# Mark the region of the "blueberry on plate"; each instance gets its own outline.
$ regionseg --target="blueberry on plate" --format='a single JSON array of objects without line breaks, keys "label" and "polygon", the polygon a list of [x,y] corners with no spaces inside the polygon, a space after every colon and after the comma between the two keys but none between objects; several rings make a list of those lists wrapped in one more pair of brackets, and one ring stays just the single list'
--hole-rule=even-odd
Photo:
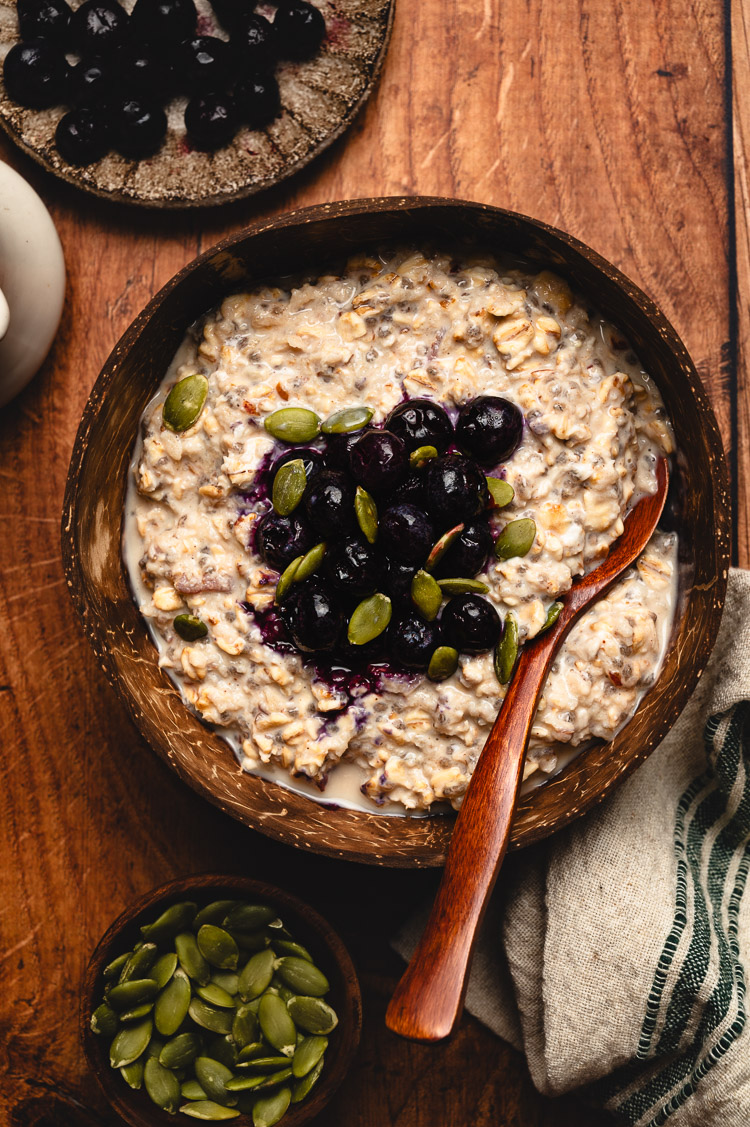
[{"label": "blueberry on plate", "polygon": [[170,57],[157,46],[141,43],[127,45],[119,51],[116,58],[117,68],[117,81],[121,88],[132,94],[144,95],[157,99],[163,103],[172,97],[176,91],[177,85],[175,69]]},{"label": "blueberry on plate", "polygon": [[303,447],[289,449],[282,454],[272,465],[270,473],[270,480],[273,481],[277,472],[282,466],[290,461],[299,459],[303,461],[306,476],[309,481],[323,469],[325,465],[321,452],[311,448]]},{"label": "blueberry on plate", "polygon": [[484,466],[494,466],[510,457],[521,442],[523,431],[523,417],[519,407],[504,398],[493,396],[479,396],[461,409],[456,426],[456,440],[458,445]]},{"label": "blueberry on plate", "polygon": [[71,29],[74,42],[80,54],[92,54],[105,55],[114,51],[128,40],[129,32],[129,17],[117,0],[87,0],[72,14]]},{"label": "blueberry on plate", "polygon": [[439,642],[440,631],[436,622],[427,622],[415,612],[410,612],[391,625],[389,632],[389,652],[392,660],[408,669],[423,670],[427,668],[431,656]]},{"label": "blueberry on plate", "polygon": [[67,163],[76,166],[85,166],[103,158],[109,152],[111,137],[111,128],[103,114],[96,109],[86,106],[81,106],[70,111],[61,118],[56,128],[55,141],[58,152]]},{"label": "blueberry on plate", "polygon": [[321,538],[340,536],[349,530],[354,529],[356,522],[354,503],[355,490],[351,481],[343,472],[334,470],[324,470],[315,477],[305,493],[304,501],[309,519]]},{"label": "blueberry on plate", "polygon": [[450,454],[430,461],[425,468],[427,508],[442,529],[460,522],[471,521],[481,513],[485,506],[488,494],[485,476],[474,462],[460,455]]},{"label": "blueberry on plate", "polygon": [[466,526],[441,559],[434,569],[435,576],[439,578],[456,577],[471,578],[483,569],[493,546],[492,532],[486,519],[480,518]]},{"label": "blueberry on plate", "polygon": [[493,605],[481,596],[468,594],[454,597],[443,610],[440,622],[444,642],[460,651],[475,654],[487,651],[495,646],[501,633],[501,622],[497,611]]},{"label": "blueberry on plate", "polygon": [[199,36],[181,43],[179,50],[179,67],[182,85],[189,93],[198,92],[216,92],[224,90],[231,84],[235,71],[235,55],[229,44],[215,36]]},{"label": "blueberry on plate", "polygon": [[389,507],[382,513],[379,523],[379,546],[390,558],[408,564],[418,566],[422,565],[426,559],[435,540],[435,532],[433,524],[425,513],[415,506],[407,503],[398,503]]},{"label": "blueberry on plate", "polygon": [[72,105],[85,104],[102,108],[118,97],[120,85],[119,69],[112,66],[111,61],[96,56],[83,59],[70,70],[67,97],[68,103]]},{"label": "blueberry on plate", "polygon": [[65,99],[70,68],[62,52],[46,40],[37,39],[26,43],[17,43],[10,49],[4,61],[3,74],[7,94],[15,102],[32,109],[44,109],[60,103]]},{"label": "blueberry on plate", "polygon": [[239,124],[238,114],[233,100],[230,95],[220,92],[209,92],[190,99],[185,111],[185,124],[189,139],[196,148],[207,151],[219,149],[229,144],[237,131]]},{"label": "blueberry on plate", "polygon": [[252,129],[262,128],[279,115],[281,108],[281,102],[278,84],[273,74],[267,73],[248,76],[236,84],[234,92],[235,100],[239,112],[244,122]]},{"label": "blueberry on plate", "polygon": [[284,603],[282,609],[282,616],[294,643],[303,652],[327,651],[333,648],[341,635],[344,625],[344,616],[342,611],[330,595],[318,584],[313,581],[299,584]]},{"label": "blueberry on plate", "polygon": [[359,436],[351,445],[349,451],[349,460],[351,471],[356,481],[372,494],[383,494],[396,488],[408,475],[409,468],[408,455],[404,444],[400,438],[386,430],[373,430],[364,433],[357,432]]},{"label": "blueberry on plate", "polygon": [[18,0],[17,11],[21,38],[25,40],[40,38],[62,45],[67,41],[72,13],[66,0]]},{"label": "blueberry on plate", "polygon": [[137,0],[132,12],[131,21],[133,31],[140,41],[159,43],[170,45],[180,42],[191,37],[195,31],[197,16],[194,0]]},{"label": "blueberry on plate", "polygon": [[434,446],[440,453],[444,453],[452,442],[454,437],[453,425],[445,410],[433,401],[426,399],[414,399],[400,404],[392,410],[386,421],[386,427],[401,438],[409,452],[423,446]]},{"label": "blueberry on plate", "polygon": [[392,559],[386,559],[380,573],[379,584],[384,592],[391,598],[394,603],[409,603],[411,598],[411,584],[416,570],[415,566]]},{"label": "blueberry on plate", "polygon": [[280,57],[296,60],[308,59],[318,50],[325,36],[326,28],[324,18],[318,9],[304,0],[294,0],[277,8],[274,24],[278,39],[278,48]]},{"label": "blueberry on plate", "polygon": [[379,568],[374,550],[357,536],[350,536],[330,544],[324,560],[324,568],[333,589],[354,597],[362,597],[375,591],[379,576]]},{"label": "blueberry on plate", "polygon": [[277,59],[277,38],[274,24],[259,15],[253,15],[243,21],[232,37],[232,44],[236,49],[244,67],[256,73],[272,69]]},{"label": "blueberry on plate", "polygon": [[255,549],[263,561],[271,567],[281,572],[296,558],[308,552],[316,544],[316,538],[306,518],[297,511],[287,516],[281,516],[273,512],[268,513],[258,524],[255,536]]},{"label": "blueberry on plate", "polygon": [[116,116],[115,148],[126,158],[137,160],[145,159],[155,154],[161,146],[166,135],[167,119],[163,109],[156,100],[139,97],[125,99],[119,106]]}]

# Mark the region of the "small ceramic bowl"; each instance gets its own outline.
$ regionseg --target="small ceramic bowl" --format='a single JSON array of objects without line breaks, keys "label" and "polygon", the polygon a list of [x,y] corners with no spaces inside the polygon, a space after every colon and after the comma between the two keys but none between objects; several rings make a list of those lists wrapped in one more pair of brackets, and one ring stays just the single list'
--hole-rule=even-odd
[{"label": "small ceramic bowl", "polygon": [[[330,993],[325,997],[337,1014],[339,1022],[329,1041],[324,1069],[318,1082],[304,1101],[291,1105],[281,1121],[281,1127],[300,1127],[320,1113],[343,1081],[357,1050],[361,1029],[361,994],[355,969],[343,942],[320,915],[302,901],[278,888],[249,878],[205,874],[162,885],[137,900],[116,919],[99,942],[90,959],[83,982],[80,1015],[80,1035],[87,1060],[105,1096],[115,1111],[132,1127],[162,1127],[196,1121],[179,1113],[172,1115],[154,1106],[144,1089],[132,1090],[109,1062],[109,1038],[92,1033],[90,1026],[91,1015],[101,1002],[104,988],[103,969],[111,961],[141,939],[140,926],[155,919],[169,904],[183,900],[194,900],[201,907],[215,899],[242,898],[264,902],[276,909],[296,941],[308,948],[316,964],[330,981]],[[252,1127],[252,1117],[241,1115],[230,1121],[238,1127]]]}]

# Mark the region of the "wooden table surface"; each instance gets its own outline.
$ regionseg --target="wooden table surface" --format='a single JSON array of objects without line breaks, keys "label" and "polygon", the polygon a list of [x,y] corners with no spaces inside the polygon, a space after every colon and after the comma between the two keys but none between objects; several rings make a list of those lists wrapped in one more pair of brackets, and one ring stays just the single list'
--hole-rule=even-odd
[{"label": "wooden table surface", "polygon": [[79,416],[97,373],[120,334],[156,290],[198,251],[252,219],[300,205],[367,195],[418,193],[463,197],[511,207],[560,226],[605,254],[655,298],[683,336],[712,397],[727,448],[734,485],[736,559],[750,564],[745,490],[750,479],[749,414],[744,368],[750,321],[750,255],[745,217],[749,191],[743,155],[750,130],[749,0],[724,4],[716,0],[398,0],[392,44],[376,94],[347,137],[293,182],[253,202],[203,214],[146,214],[98,203],[44,176],[3,141],[0,156],[28,177],[51,209],[63,242],[69,274],[63,326],[38,378],[0,417],[0,724],[0,941],[3,972],[0,999],[0,1121],[14,1127],[113,1124],[84,1066],[76,1035],[77,989],[88,954],[109,921],[130,899],[165,879],[207,869],[257,874],[311,898],[343,933],[359,966],[365,997],[364,1039],[356,1068],[320,1122],[333,1127],[592,1127],[606,1121],[572,1097],[544,1100],[533,1089],[522,1058],[468,1017],[449,1044],[429,1048],[401,1042],[385,1030],[382,1015],[402,965],[386,941],[412,904],[434,888],[435,874],[386,872],[304,856],[237,826],[178,782],[144,744],[97,667],[67,596],[60,563],[59,516],[67,465]]}]

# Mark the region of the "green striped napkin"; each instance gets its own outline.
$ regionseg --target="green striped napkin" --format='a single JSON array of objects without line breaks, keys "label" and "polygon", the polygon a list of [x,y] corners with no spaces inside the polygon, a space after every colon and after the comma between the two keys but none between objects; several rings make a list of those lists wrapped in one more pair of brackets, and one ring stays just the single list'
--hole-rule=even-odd
[{"label": "green striped napkin", "polygon": [[[750,572],[732,571],[721,631],[710,664],[676,726],[646,763],[596,811],[540,845],[508,859],[480,938],[467,997],[468,1010],[525,1052],[535,1086],[549,1096],[581,1088],[581,1096],[615,1113],[616,1120],[639,1127],[695,1125],[701,1127],[750,1127],[750,1032],[746,1027],[746,968],[750,959],[750,896],[742,900],[750,866]],[[424,918],[413,921],[396,942],[397,950],[410,954]]]}]

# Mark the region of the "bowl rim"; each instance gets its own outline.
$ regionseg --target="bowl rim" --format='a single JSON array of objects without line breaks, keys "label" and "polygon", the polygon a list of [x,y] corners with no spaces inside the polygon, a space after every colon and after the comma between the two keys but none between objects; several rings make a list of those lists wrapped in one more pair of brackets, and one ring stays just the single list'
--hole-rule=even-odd
[{"label": "bowl rim", "polygon": [[[707,487],[713,491],[716,563],[712,589],[716,610],[711,629],[703,631],[690,645],[697,672],[690,684],[681,685],[663,709],[659,723],[651,726],[640,750],[618,764],[618,768],[597,790],[568,805],[552,822],[511,831],[510,848],[524,847],[558,831],[602,802],[612,789],[640,766],[666,735],[683,709],[708,660],[718,632],[724,602],[731,551],[731,512],[726,458],[717,421],[701,379],[678,333],[653,300],[614,265],[579,239],[543,221],[509,209],[452,197],[395,195],[336,201],[295,209],[270,218],[258,220],[220,240],[187,263],[164,284],[125,330],[104,364],[85,405],[73,447],[64,496],[61,530],[64,569],[67,584],[93,649],[102,662],[106,675],[132,716],[132,705],[116,673],[103,629],[100,634],[94,616],[89,616],[75,534],[80,498],[79,482],[88,440],[102,400],[115,377],[120,360],[126,355],[166,298],[188,275],[200,270],[219,254],[230,254],[234,248],[263,233],[325,221],[367,216],[387,212],[430,211],[436,219],[442,209],[460,208],[474,214],[517,223],[565,245],[572,253],[608,278],[660,335],[691,390],[697,411],[701,416],[710,453],[711,474]],[[316,840],[315,851],[327,856],[396,867],[443,865],[446,854],[431,850],[416,857],[405,855],[383,857],[367,847],[341,849]],[[179,763],[146,741],[192,789],[232,816],[239,816]],[[290,842],[277,818],[241,821],[280,841]],[[544,784],[544,791],[562,782],[571,765],[586,755],[585,747],[562,771]],[[533,791],[519,800],[515,820],[525,808]],[[382,821],[383,815],[366,815]],[[561,272],[570,271],[567,262]]]},{"label": "bowl rim", "polygon": [[[142,1100],[144,1111],[132,1105],[133,1093],[125,1084],[109,1084],[119,1078],[107,1059],[108,1040],[94,1034],[90,1026],[103,969],[111,959],[118,939],[126,929],[136,926],[139,919],[168,901],[188,897],[193,893],[197,899],[223,891],[235,891],[268,900],[272,906],[297,917],[312,931],[321,949],[325,948],[340,978],[344,1014],[339,1014],[342,1039],[330,1066],[326,1084],[313,1096],[285,1114],[284,1120],[291,1127],[300,1127],[322,1111],[345,1079],[359,1047],[362,1023],[362,995],[358,977],[348,949],[338,934],[318,911],[292,893],[267,882],[235,874],[224,874],[207,871],[172,880],[149,890],[128,904],[108,927],[97,943],[87,963],[81,982],[79,1013],[79,1037],[87,1063],[108,1103],[134,1127],[140,1127],[147,1122],[155,1124],[175,1124],[175,1117]],[[239,1127],[252,1127],[252,1118],[242,1113],[235,1121]]]}]

